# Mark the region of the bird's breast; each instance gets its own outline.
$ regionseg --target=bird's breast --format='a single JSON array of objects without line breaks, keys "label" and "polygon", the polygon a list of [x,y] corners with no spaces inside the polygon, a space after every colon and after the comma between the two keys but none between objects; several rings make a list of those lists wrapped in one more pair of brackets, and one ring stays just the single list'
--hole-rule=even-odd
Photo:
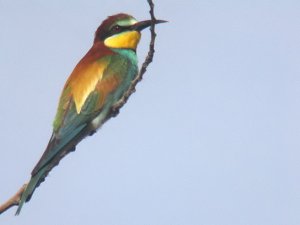
[{"label": "bird's breast", "polygon": [[102,78],[100,82],[96,85],[96,90],[99,95],[99,104],[97,108],[101,108],[101,111],[97,117],[92,121],[92,123],[95,129],[99,128],[103,122],[112,106],[121,99],[124,94],[129,88],[133,80],[136,76],[138,71],[137,60],[136,54],[131,50],[118,50],[116,55],[113,56],[109,64],[105,70]]}]

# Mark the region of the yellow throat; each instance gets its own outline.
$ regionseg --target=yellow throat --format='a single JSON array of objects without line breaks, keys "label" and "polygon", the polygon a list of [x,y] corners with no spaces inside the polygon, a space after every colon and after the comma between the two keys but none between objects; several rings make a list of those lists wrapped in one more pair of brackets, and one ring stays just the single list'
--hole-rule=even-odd
[{"label": "yellow throat", "polygon": [[136,31],[126,31],[107,38],[104,41],[104,43],[107,47],[112,48],[131,49],[136,50],[138,44],[140,40],[141,36],[140,32]]}]

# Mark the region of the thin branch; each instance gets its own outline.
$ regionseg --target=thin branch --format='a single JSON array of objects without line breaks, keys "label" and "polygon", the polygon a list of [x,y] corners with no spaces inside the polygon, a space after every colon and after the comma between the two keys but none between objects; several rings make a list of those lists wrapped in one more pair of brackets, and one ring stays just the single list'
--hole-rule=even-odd
[{"label": "thin branch", "polygon": [[128,100],[131,95],[135,92],[135,88],[138,82],[139,82],[143,79],[143,75],[144,75],[149,65],[153,60],[154,53],[155,51],[154,47],[156,35],[155,30],[155,23],[156,19],[154,15],[154,5],[152,1],[153,0],[147,0],[150,7],[150,11],[149,11],[151,18],[151,28],[150,26],[151,37],[148,54],[147,55],[144,62],[143,62],[142,66],[139,71],[138,75],[136,77],[132,82],[130,87],[128,90],[118,102],[113,106],[111,110],[110,115],[107,119],[117,116],[119,114],[119,110]]},{"label": "thin branch", "polygon": [[26,188],[27,184],[24,184],[18,191],[15,195],[11,197],[8,201],[1,205],[0,206],[0,214],[1,214],[13,206],[15,206],[19,205],[19,202],[22,195]]},{"label": "thin branch", "polygon": [[[155,50],[154,47],[156,35],[155,30],[155,25],[156,19],[154,15],[154,5],[152,1],[153,0],[147,0],[150,7],[150,11],[149,11],[151,18],[152,23],[151,24],[150,30],[151,34],[151,38],[149,48],[149,50],[144,62],[136,77],[132,82],[129,89],[128,90],[123,96],[112,108],[106,120],[107,120],[118,115],[119,111],[119,110],[127,101],[131,95],[135,92],[135,88],[137,84],[137,83],[141,81],[150,63],[152,62]],[[0,205],[0,214],[1,214],[10,208],[10,207],[19,205],[19,202],[22,195],[26,188],[27,184],[24,184],[13,197],[12,197],[6,202],[2,205]]]}]

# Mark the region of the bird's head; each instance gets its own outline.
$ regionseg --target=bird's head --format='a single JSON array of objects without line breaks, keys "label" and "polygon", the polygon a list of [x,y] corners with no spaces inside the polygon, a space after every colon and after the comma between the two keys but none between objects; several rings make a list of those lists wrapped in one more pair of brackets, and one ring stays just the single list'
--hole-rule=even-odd
[{"label": "bird's head", "polygon": [[[99,42],[103,42],[107,47],[111,48],[126,49],[130,49],[135,50],[139,42],[141,35],[140,31],[147,27],[151,26],[151,20],[147,20],[139,22],[133,17],[127,14],[120,13],[116,15],[108,17],[107,19],[103,21],[101,25],[98,28],[95,34],[94,43]],[[156,20],[155,22],[156,24],[166,22],[162,20]]]}]

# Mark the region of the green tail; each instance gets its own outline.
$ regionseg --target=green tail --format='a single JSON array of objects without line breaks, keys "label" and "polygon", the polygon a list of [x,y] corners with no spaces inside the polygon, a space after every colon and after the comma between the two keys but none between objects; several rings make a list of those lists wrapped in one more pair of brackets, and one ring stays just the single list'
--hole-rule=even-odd
[{"label": "green tail", "polygon": [[46,167],[44,168],[38,172],[35,176],[31,177],[31,178],[25,190],[22,195],[19,203],[18,208],[15,214],[15,215],[19,215],[20,212],[24,203],[30,200],[31,197],[34,191],[37,187],[44,177],[46,172]]},{"label": "green tail", "polygon": [[21,197],[16,214],[17,215],[19,214],[25,202],[28,202],[31,198],[32,195],[35,190],[44,180],[52,169],[54,167],[58,164],[60,160],[70,152],[75,150],[75,146],[76,146],[78,142],[88,135],[92,134],[90,127],[85,124],[73,130],[72,133],[67,135],[62,138],[59,143],[55,144],[56,140],[52,137],[45,152],[40,160],[32,172],[32,176],[26,188]]}]

